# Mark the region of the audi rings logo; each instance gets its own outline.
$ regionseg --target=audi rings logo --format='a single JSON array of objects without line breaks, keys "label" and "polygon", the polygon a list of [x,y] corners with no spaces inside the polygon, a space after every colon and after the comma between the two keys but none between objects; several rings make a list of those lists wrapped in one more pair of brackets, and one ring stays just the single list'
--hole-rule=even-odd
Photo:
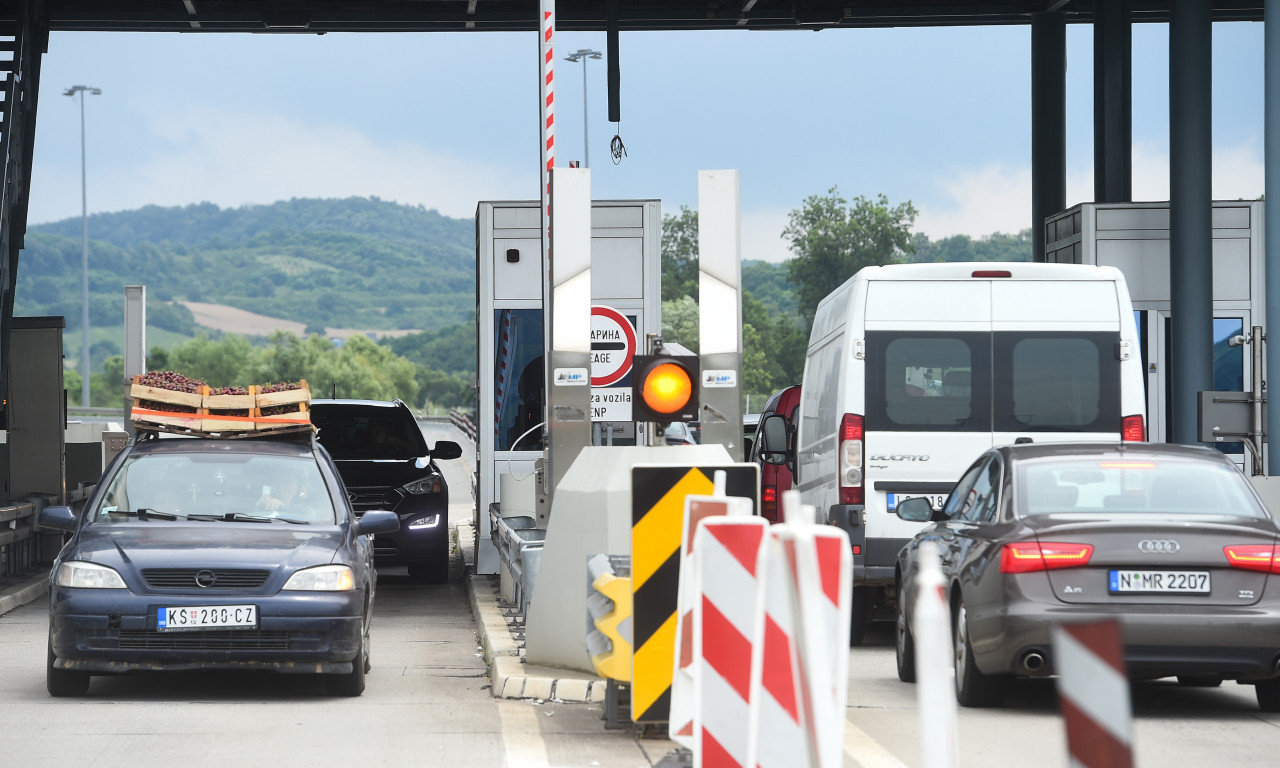
[{"label": "audi rings logo", "polygon": [[214,572],[207,570],[201,570],[195,574],[195,581],[198,586],[202,588],[209,588],[215,586],[218,578]]},{"label": "audi rings logo", "polygon": [[1180,550],[1180,546],[1178,542],[1173,540],[1141,540],[1138,544],[1139,550],[1146,554],[1174,554]]}]

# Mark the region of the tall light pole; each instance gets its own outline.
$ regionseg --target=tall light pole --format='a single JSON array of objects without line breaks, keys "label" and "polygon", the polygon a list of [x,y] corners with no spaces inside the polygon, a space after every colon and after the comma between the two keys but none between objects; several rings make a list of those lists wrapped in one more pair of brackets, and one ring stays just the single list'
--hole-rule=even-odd
[{"label": "tall light pole", "polygon": [[574,62],[581,60],[583,67],[584,120],[584,167],[589,168],[588,116],[587,103],[587,59],[599,59],[603,56],[601,52],[588,49],[580,49],[564,58],[569,61]]},{"label": "tall light pole", "polygon": [[99,88],[81,85],[75,85],[64,91],[64,95],[74,98],[78,94],[80,98],[82,166],[82,323],[82,342],[80,370],[82,379],[81,407],[90,408],[90,385],[89,294],[88,240],[87,233],[87,195],[84,98],[85,92],[99,96],[102,92]]}]

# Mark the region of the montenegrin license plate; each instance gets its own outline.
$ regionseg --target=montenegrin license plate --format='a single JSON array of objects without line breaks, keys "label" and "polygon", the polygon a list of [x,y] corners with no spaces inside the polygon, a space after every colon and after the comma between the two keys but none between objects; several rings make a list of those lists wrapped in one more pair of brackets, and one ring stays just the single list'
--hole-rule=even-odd
[{"label": "montenegrin license plate", "polygon": [[911,498],[924,497],[929,499],[931,506],[934,510],[941,510],[948,494],[923,494],[901,493],[887,493],[887,506],[888,510],[894,510],[904,501]]},{"label": "montenegrin license plate", "polygon": [[1206,594],[1210,593],[1210,576],[1208,572],[1202,571],[1117,570],[1111,570],[1109,576],[1109,591],[1114,594],[1127,593],[1167,593]]},{"label": "montenegrin license plate", "polygon": [[257,606],[253,605],[225,605],[223,606],[198,606],[164,607],[157,608],[157,632],[219,628],[256,628],[258,624]]}]

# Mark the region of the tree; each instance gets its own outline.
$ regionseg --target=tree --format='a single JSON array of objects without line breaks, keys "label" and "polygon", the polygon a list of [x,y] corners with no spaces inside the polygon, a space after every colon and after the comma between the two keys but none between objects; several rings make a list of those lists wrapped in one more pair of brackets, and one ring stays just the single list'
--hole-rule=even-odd
[{"label": "tree", "polygon": [[874,201],[858,195],[851,204],[840,196],[836,187],[832,187],[825,196],[814,195],[806,198],[801,208],[790,211],[788,224],[782,233],[795,257],[788,264],[788,277],[796,287],[800,311],[810,327],[818,302],[863,267],[894,263],[912,251],[911,227],[918,211],[908,201],[891,208],[887,197],[882,194]]},{"label": "tree", "polygon": [[699,306],[692,297],[685,295],[678,299],[662,302],[662,338],[665,343],[679,343],[695,353],[698,351],[700,322]]},{"label": "tree", "polygon": [[695,300],[698,296],[699,271],[698,256],[698,213],[682,205],[679,214],[664,216],[661,240],[662,268],[662,302],[675,301],[687,296]]}]

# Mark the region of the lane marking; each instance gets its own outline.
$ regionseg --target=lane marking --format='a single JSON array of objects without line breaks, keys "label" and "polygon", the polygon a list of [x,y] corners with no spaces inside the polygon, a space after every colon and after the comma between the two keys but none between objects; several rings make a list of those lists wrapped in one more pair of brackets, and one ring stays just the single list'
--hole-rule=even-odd
[{"label": "lane marking", "polygon": [[850,758],[861,768],[908,768],[905,764],[890,753],[869,735],[847,719],[845,723],[844,746],[844,753]]},{"label": "lane marking", "polygon": [[541,736],[537,710],[528,702],[516,700],[497,700],[502,727],[502,734],[506,768],[548,768],[548,760],[545,744]]}]

